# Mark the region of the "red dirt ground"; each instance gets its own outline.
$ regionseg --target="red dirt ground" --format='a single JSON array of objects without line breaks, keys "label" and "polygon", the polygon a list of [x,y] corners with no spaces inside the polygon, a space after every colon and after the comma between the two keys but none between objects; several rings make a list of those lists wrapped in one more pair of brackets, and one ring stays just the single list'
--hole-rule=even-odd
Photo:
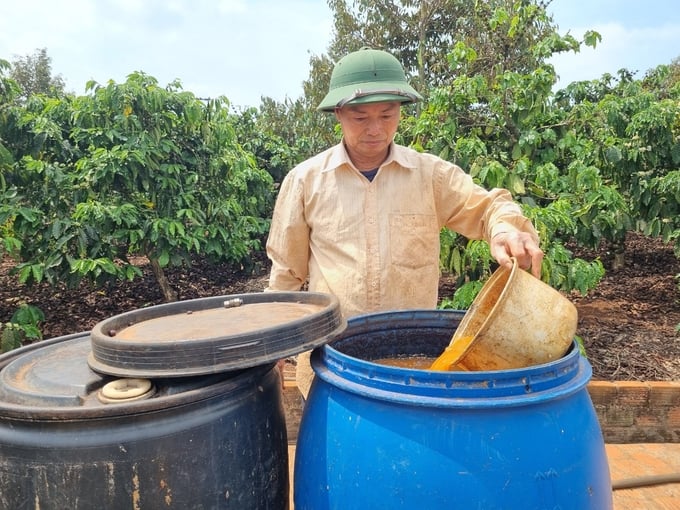
[{"label": "red dirt ground", "polygon": [[[605,246],[598,251],[578,253],[581,258],[590,259],[599,255],[608,271],[598,288],[585,297],[570,296],[579,311],[579,325],[577,334],[583,338],[588,358],[593,368],[593,380],[680,380],[680,333],[675,329],[680,322],[680,291],[676,275],[680,275],[680,261],[674,256],[672,248],[658,240],[631,233],[626,242],[626,267],[617,271],[610,270],[612,257]],[[0,322],[7,322],[19,303],[25,302],[40,307],[47,317],[42,329],[45,339],[89,330],[99,321],[125,311],[164,302],[149,268],[144,266],[144,277],[134,281],[112,285],[106,290],[96,289],[84,284],[77,289],[51,288],[46,285],[28,287],[19,284],[9,273],[12,261],[4,260],[0,265]],[[226,265],[212,266],[201,264],[168,272],[171,283],[182,299],[262,291],[267,282],[268,262],[263,259],[256,264],[257,270],[251,274]],[[441,280],[440,295],[447,296],[454,290],[445,275]]]}]

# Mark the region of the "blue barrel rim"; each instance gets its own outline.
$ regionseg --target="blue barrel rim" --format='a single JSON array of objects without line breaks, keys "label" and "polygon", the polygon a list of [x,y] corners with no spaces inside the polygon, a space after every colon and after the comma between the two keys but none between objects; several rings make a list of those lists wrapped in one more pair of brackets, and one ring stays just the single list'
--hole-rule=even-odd
[{"label": "blue barrel rim", "polygon": [[446,372],[403,368],[383,365],[346,354],[335,348],[334,344],[375,331],[386,325],[394,328],[399,321],[405,321],[412,326],[440,329],[461,318],[463,312],[452,310],[409,310],[381,312],[349,318],[346,330],[333,338],[329,343],[314,350],[311,357],[311,363],[317,377],[340,389],[370,398],[410,405],[433,407],[495,408],[528,405],[571,395],[586,386],[592,375],[592,367],[581,354],[575,341],[567,354],[558,360],[525,368],[498,371]]}]

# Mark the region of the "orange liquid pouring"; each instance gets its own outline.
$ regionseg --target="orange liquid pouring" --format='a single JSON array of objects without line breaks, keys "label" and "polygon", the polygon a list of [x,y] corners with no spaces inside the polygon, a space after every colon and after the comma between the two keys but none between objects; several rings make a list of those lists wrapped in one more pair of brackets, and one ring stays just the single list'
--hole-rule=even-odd
[{"label": "orange liquid pouring", "polygon": [[457,365],[458,362],[474,339],[470,336],[465,336],[467,337],[454,338],[449,345],[439,357],[434,361],[430,367],[430,370],[448,371],[455,370],[463,370],[465,369]]}]

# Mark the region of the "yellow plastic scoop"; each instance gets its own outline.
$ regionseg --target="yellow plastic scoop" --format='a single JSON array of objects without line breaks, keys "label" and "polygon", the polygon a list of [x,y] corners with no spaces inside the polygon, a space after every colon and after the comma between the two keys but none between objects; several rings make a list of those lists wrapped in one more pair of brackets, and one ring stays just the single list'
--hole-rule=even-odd
[{"label": "yellow plastic scoop", "polygon": [[549,362],[560,358],[566,353],[573,341],[577,326],[578,315],[575,306],[555,289],[518,267],[517,260],[513,259],[513,269],[501,267],[494,272],[475,299],[456,330],[448,347],[431,365],[430,370],[501,370],[525,367]]}]

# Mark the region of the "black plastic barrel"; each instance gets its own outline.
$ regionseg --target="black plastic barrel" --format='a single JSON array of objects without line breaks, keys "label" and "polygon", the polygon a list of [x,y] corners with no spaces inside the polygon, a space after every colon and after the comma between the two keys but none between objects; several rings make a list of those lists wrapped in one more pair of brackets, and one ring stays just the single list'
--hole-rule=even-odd
[{"label": "black plastic barrel", "polygon": [[337,299],[326,294],[281,292],[210,297],[135,310],[100,322],[92,331],[51,339],[0,356],[0,510],[91,510],[96,508],[141,510],[174,509],[288,510],[289,506],[289,477],[288,446],[278,359],[322,344],[330,333],[341,331],[347,325],[340,315]]},{"label": "black plastic barrel", "polygon": [[288,509],[289,489],[287,441],[278,370],[271,364],[235,373],[176,380],[153,380],[154,397],[125,403],[103,404],[96,395],[108,379],[90,371],[86,361],[90,346],[89,333],[53,339],[3,356],[0,363],[3,390],[0,402],[0,508],[10,510],[26,508],[46,510],[139,509]]},{"label": "black plastic barrel", "polygon": [[462,317],[461,312],[425,310],[381,313],[349,319],[345,332],[312,353],[311,362],[316,374],[301,420],[295,459],[295,510],[369,509],[610,510],[612,506],[611,486],[604,443],[595,411],[585,388],[592,369],[574,346],[566,356],[553,362],[521,369],[480,372],[439,372],[387,366],[372,361],[406,355],[436,356],[444,350]]}]

